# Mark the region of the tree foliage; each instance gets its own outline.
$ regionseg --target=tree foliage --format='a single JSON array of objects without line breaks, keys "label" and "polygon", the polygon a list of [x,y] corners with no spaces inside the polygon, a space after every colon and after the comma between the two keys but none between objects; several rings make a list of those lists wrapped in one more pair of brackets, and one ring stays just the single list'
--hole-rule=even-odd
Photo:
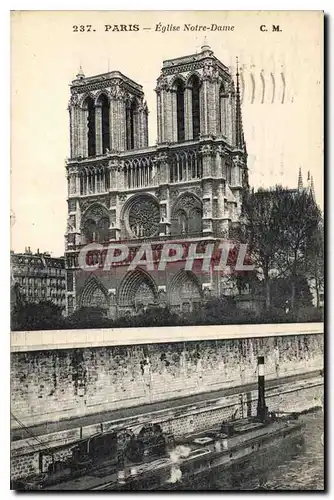
[{"label": "tree foliage", "polygon": [[243,232],[243,236],[248,245],[249,250],[255,265],[264,282],[267,310],[271,305],[271,285],[273,277],[286,279],[290,287],[290,303],[292,310],[296,305],[296,287],[300,276],[306,276],[315,240],[318,236],[318,230],[321,219],[321,213],[313,198],[308,192],[284,189],[277,185],[274,189],[254,191],[249,192],[244,201],[245,222]]},{"label": "tree foliage", "polygon": [[242,310],[238,306],[235,298],[215,298],[198,305],[196,309],[188,313],[176,312],[167,307],[152,307],[136,315],[126,315],[115,319],[107,318],[98,308],[82,308],[76,311],[68,318],[63,318],[58,307],[51,303],[25,304],[19,313],[15,311],[15,324],[12,316],[12,330],[23,330],[72,329],[147,327],[174,326],[201,325],[217,325],[263,323],[283,323],[301,321],[322,321],[322,315],[313,308],[308,307],[307,290],[304,285],[303,299],[301,300],[299,313],[289,311],[287,314],[284,309],[285,303],[283,298],[287,296],[286,281],[282,280],[279,289],[280,294],[283,287],[282,304],[274,301],[272,309],[259,314],[252,310]]},{"label": "tree foliage", "polygon": [[11,326],[12,330],[40,330],[61,329],[66,327],[64,317],[63,319],[61,308],[50,301],[42,301],[38,303],[27,303],[19,302],[13,307],[11,317]]},{"label": "tree foliage", "polygon": [[313,247],[319,235],[319,227],[321,220],[321,213],[312,196],[305,191],[301,191],[294,194],[287,192],[283,196],[279,241],[280,239],[280,250],[278,256],[278,264],[279,276],[287,278],[290,282],[291,286],[291,308],[296,308],[296,289],[299,277],[307,275],[310,257],[313,253]]},{"label": "tree foliage", "polygon": [[324,290],[324,263],[325,259],[324,242],[324,232],[322,220],[317,229],[313,235],[311,244],[306,255],[306,275],[309,280],[310,287],[316,298],[316,305],[319,310],[321,305],[321,301],[320,297]]},{"label": "tree foliage", "polygon": [[82,307],[78,309],[66,319],[66,323],[68,328],[101,328],[110,326],[110,321],[105,314],[104,309],[97,307]]}]

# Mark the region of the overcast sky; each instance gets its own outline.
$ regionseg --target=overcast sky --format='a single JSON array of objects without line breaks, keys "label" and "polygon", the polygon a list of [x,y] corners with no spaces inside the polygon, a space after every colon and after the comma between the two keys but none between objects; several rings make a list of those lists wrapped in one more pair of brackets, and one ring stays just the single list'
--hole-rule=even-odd
[{"label": "overcast sky", "polygon": [[[323,199],[323,104],[322,100],[323,84],[322,23],[320,14],[315,12],[275,12],[267,13],[247,12],[62,12],[16,12],[12,19],[12,206],[14,217],[11,248],[18,252],[29,246],[32,250],[49,251],[55,256],[64,254],[64,237],[67,216],[65,159],[69,154],[69,127],[67,106],[69,95],[69,84],[76,74],[81,63],[86,77],[116,69],[143,85],[149,109],[149,143],[154,146],[156,139],[156,98],[154,90],[163,60],[199,52],[205,33],[197,31],[184,31],[184,24],[201,25],[234,25],[234,32],[206,31],[207,41],[217,57],[234,71],[236,55],[243,69],[245,91],[243,103],[243,123],[249,157],[250,181],[253,186],[272,186],[278,183],[290,187],[297,187],[298,170],[301,165],[305,183],[309,169],[314,179],[317,200],[322,209]],[[105,24],[140,24],[139,32],[104,32]],[[162,33],[154,30],[158,22],[180,26],[180,31]],[[73,25],[91,25],[95,32],[73,32]],[[272,32],[272,24],[280,26],[281,32]],[[260,25],[266,25],[268,32],[260,32]],[[284,103],[282,104],[284,81],[285,85]]]}]

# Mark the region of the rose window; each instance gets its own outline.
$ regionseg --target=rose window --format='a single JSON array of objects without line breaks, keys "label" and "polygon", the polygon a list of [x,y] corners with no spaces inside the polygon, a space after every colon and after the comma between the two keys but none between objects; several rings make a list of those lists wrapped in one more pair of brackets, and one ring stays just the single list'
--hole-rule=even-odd
[{"label": "rose window", "polygon": [[129,212],[129,223],[130,229],[134,236],[139,237],[150,237],[158,234],[159,230],[159,222],[160,218],[159,211],[159,206],[152,198],[148,197],[141,197],[131,205]]}]

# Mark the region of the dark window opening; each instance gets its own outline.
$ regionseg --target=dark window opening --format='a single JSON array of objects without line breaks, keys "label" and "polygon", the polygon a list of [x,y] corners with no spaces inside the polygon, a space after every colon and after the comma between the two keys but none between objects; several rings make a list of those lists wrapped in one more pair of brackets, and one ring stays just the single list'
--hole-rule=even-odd
[{"label": "dark window opening", "polygon": [[131,105],[127,108],[126,116],[127,134],[126,140],[127,144],[127,150],[133,150],[135,146],[135,115],[137,110],[135,101],[132,101]]},{"label": "dark window opening", "polygon": [[177,141],[180,142],[185,140],[185,128],[184,105],[184,87],[183,82],[179,81],[176,86],[176,93],[177,115]]},{"label": "dark window opening", "polygon": [[102,112],[102,149],[103,153],[107,153],[107,149],[110,149],[110,135],[109,114],[109,102],[107,97],[103,95],[101,98]]},{"label": "dark window opening", "polygon": [[221,85],[219,93],[219,131],[222,133],[226,134],[226,106],[228,95],[225,91],[224,86],[225,85]]},{"label": "dark window opening", "polygon": [[194,77],[192,83],[192,115],[193,135],[193,139],[198,139],[200,134],[200,83],[197,77]]},{"label": "dark window opening", "polygon": [[95,109],[93,99],[89,98],[87,100],[87,106],[88,114],[87,123],[88,129],[87,133],[88,145],[88,156],[94,156],[96,153],[96,147],[95,124]]}]

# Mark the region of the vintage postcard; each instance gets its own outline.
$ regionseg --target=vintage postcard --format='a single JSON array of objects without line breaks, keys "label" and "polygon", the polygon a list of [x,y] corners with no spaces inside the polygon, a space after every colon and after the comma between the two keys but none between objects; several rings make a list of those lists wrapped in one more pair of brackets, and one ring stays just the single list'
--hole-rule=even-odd
[{"label": "vintage postcard", "polygon": [[15,490],[206,491],[289,490],[324,490],[324,246],[323,169],[324,14],[318,11],[12,11],[11,20],[11,488]]}]

